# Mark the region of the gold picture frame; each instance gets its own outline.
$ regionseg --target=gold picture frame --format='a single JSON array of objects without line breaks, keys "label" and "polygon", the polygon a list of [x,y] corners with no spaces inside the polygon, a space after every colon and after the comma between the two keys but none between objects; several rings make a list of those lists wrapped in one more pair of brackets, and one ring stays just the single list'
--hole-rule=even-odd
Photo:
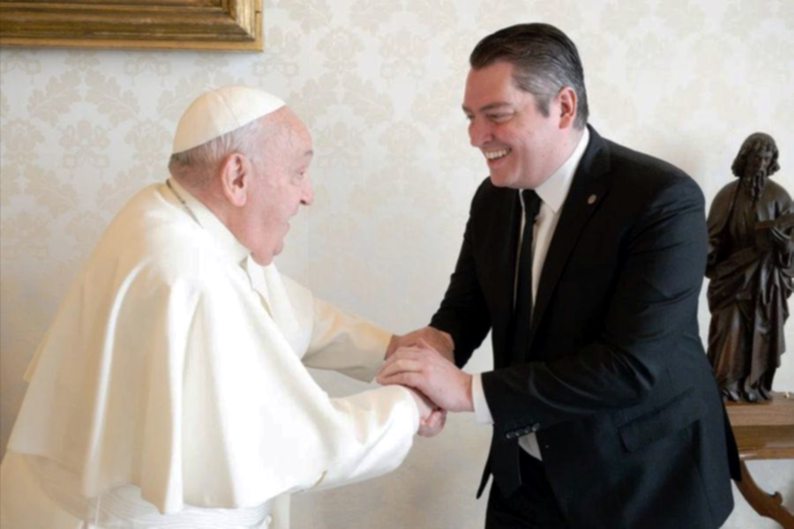
[{"label": "gold picture frame", "polygon": [[0,0],[0,46],[33,46],[56,47],[187,49],[244,51],[261,51],[263,47],[262,22],[262,0],[64,0],[57,2],[38,0],[19,1]]}]

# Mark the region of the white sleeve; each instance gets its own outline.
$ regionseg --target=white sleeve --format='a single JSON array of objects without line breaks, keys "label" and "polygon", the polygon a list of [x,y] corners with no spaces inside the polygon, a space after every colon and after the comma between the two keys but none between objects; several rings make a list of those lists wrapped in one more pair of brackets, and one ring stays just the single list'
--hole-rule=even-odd
[{"label": "white sleeve", "polygon": [[203,295],[193,316],[182,378],[184,382],[182,431],[190,434],[182,440],[185,501],[199,505],[232,506],[256,504],[279,494],[319,486],[328,487],[369,478],[394,470],[407,455],[419,423],[419,414],[411,393],[400,387],[385,387],[342,398],[331,399],[316,383],[257,300],[251,296],[247,307],[227,289],[217,288]]},{"label": "white sleeve", "polygon": [[311,342],[303,360],[306,365],[314,368],[335,370],[362,381],[369,382],[374,378],[384,361],[387,346],[391,337],[391,333],[364,319],[344,312],[324,301],[314,298],[314,322]]},{"label": "white sleeve", "polygon": [[303,355],[303,362],[307,367],[337,371],[349,376],[365,382],[371,382],[383,364],[387,346],[391,337],[391,333],[363,318],[344,312],[331,304],[313,296],[310,291],[282,274],[284,288],[290,299],[297,319],[301,320],[304,326],[312,330]]},{"label": "white sleeve", "polygon": [[476,421],[482,424],[493,424],[493,419],[486,399],[484,393],[481,374],[477,373],[472,376],[472,398]]}]

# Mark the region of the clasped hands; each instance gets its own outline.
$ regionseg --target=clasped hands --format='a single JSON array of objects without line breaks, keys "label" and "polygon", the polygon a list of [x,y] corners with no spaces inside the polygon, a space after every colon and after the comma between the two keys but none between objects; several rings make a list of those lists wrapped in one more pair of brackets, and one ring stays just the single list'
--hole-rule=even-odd
[{"label": "clasped hands", "polygon": [[438,434],[444,427],[447,411],[473,411],[471,395],[471,376],[456,367],[453,361],[454,344],[452,338],[446,333],[432,327],[425,327],[404,335],[393,337],[387,350],[385,363],[375,380],[383,385],[398,384],[411,389],[419,407],[421,420],[418,434],[428,437]]}]

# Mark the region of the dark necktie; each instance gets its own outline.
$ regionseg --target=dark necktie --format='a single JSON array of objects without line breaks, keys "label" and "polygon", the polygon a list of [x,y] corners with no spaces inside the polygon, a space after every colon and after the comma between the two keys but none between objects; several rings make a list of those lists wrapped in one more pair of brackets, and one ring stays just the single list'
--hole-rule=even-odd
[{"label": "dark necktie", "polygon": [[541,204],[541,199],[534,190],[527,189],[522,191],[524,203],[524,215],[525,223],[520,246],[516,277],[516,283],[515,300],[512,325],[513,338],[511,351],[513,363],[525,361],[529,342],[533,302],[532,297],[533,226]]},{"label": "dark necktie", "polygon": [[[508,334],[511,341],[508,352],[511,356],[510,363],[515,364],[525,361],[529,343],[532,306],[532,250],[534,222],[542,202],[534,190],[523,190],[523,194],[525,224],[521,240],[515,282],[515,303]],[[507,497],[521,486],[521,478],[519,458],[520,449],[517,437],[507,438],[494,438],[490,455],[490,467],[498,486]]]}]

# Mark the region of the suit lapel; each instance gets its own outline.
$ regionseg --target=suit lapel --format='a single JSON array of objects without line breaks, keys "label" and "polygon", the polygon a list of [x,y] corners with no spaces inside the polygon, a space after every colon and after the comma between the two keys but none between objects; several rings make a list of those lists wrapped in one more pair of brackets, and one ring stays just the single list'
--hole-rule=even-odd
[{"label": "suit lapel", "polygon": [[530,337],[530,350],[539,324],[548,305],[569,255],[576,245],[581,231],[591,216],[600,205],[608,189],[607,179],[599,177],[609,170],[609,153],[607,144],[596,132],[593,128],[590,128],[590,141],[575,173],[571,187],[562,208],[561,214],[549,247],[543,266],[533,311],[532,330]]}]

